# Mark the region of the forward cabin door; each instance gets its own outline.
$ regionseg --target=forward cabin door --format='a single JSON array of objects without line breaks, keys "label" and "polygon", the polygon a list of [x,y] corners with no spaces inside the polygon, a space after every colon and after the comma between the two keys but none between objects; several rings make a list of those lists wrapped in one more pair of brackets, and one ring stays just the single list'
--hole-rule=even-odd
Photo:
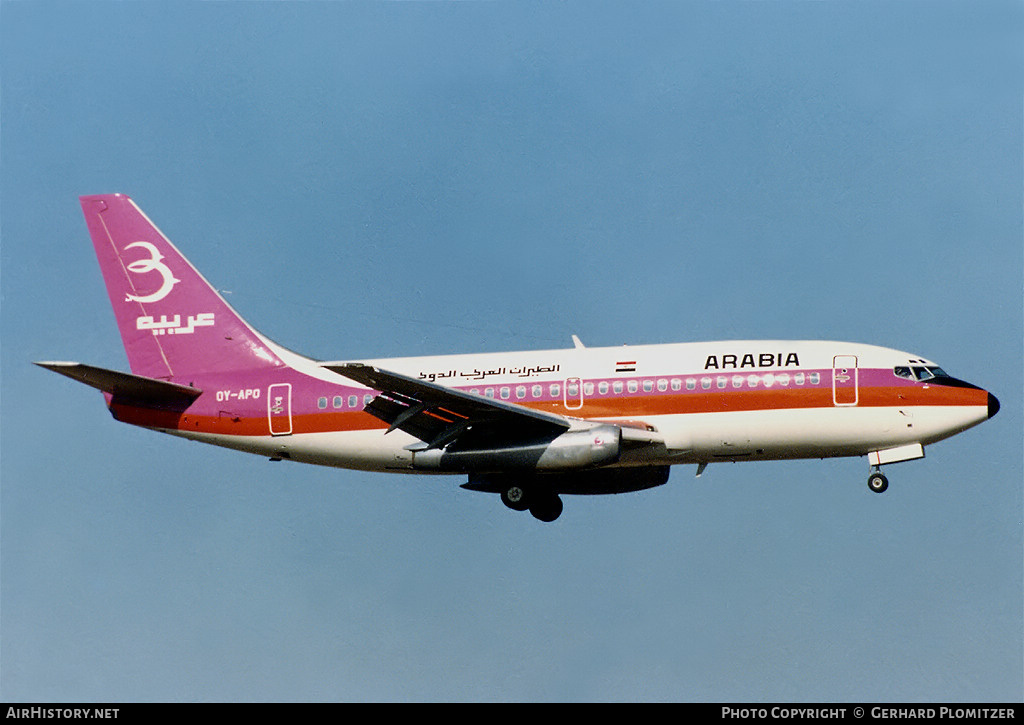
[{"label": "forward cabin door", "polygon": [[832,376],[833,386],[833,400],[835,406],[856,406],[858,402],[858,361],[856,356],[848,355],[836,355],[833,360],[833,372]]}]

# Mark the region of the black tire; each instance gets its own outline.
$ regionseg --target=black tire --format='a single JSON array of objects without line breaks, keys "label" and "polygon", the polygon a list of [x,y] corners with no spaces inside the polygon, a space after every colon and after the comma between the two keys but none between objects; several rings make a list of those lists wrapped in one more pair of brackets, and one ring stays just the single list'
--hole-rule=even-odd
[{"label": "black tire", "polygon": [[531,514],[540,521],[551,522],[555,520],[561,515],[563,508],[562,501],[558,495],[553,493],[535,497],[529,507]]},{"label": "black tire", "polygon": [[503,504],[509,508],[518,511],[525,511],[529,506],[529,497],[526,490],[522,487],[517,485],[512,485],[501,491],[500,496]]},{"label": "black tire", "polygon": [[876,472],[869,475],[868,482],[868,486],[870,490],[876,493],[882,493],[886,491],[888,487],[888,481],[885,475],[879,472]]}]

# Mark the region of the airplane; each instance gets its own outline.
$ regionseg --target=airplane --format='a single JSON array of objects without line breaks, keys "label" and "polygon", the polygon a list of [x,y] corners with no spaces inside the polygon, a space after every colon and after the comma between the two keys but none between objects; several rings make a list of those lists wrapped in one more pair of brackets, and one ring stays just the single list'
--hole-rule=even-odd
[{"label": "airplane", "polygon": [[728,341],[588,348],[573,334],[571,349],[334,361],[315,360],[283,348],[246,323],[127,195],[107,194],[79,198],[125,348],[131,374],[73,362],[35,363],[101,391],[115,420],[180,437],[286,461],[369,471],[467,476],[464,489],[497,494],[506,506],[549,523],[563,513],[562,495],[634,492],[666,484],[671,465],[696,464],[699,477],[710,463],[865,456],[869,463],[868,487],[879,494],[889,487],[881,466],[925,457],[923,448],[981,423],[999,412],[999,401],[990,392],[954,377],[919,355],[867,344],[826,341]]}]

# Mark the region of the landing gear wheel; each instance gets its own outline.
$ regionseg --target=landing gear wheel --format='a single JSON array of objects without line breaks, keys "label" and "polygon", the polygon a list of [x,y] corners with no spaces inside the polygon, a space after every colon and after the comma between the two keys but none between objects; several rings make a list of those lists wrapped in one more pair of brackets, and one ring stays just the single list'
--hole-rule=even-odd
[{"label": "landing gear wheel", "polygon": [[525,511],[529,506],[526,490],[517,485],[513,485],[501,491],[500,496],[503,503],[511,509],[518,511]]},{"label": "landing gear wheel", "polygon": [[557,519],[563,511],[563,505],[561,499],[557,494],[552,493],[536,496],[532,501],[529,507],[531,514],[540,521],[551,522]]},{"label": "landing gear wheel", "polygon": [[874,472],[869,475],[868,482],[868,486],[870,490],[876,493],[883,493],[888,487],[888,481],[885,475],[880,472]]}]

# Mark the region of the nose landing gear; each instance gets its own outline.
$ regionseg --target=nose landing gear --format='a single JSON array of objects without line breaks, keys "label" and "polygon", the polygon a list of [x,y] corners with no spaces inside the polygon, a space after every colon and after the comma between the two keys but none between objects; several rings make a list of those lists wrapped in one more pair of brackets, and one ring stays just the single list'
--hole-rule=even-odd
[{"label": "nose landing gear", "polygon": [[885,475],[881,473],[880,468],[876,467],[875,468],[868,477],[868,486],[870,490],[876,493],[882,493],[888,489],[888,481]]},{"label": "nose landing gear", "polygon": [[867,453],[871,471],[868,478],[868,488],[875,493],[883,493],[888,487],[888,480],[881,471],[881,465],[924,458],[925,454],[923,444],[918,442]]}]

